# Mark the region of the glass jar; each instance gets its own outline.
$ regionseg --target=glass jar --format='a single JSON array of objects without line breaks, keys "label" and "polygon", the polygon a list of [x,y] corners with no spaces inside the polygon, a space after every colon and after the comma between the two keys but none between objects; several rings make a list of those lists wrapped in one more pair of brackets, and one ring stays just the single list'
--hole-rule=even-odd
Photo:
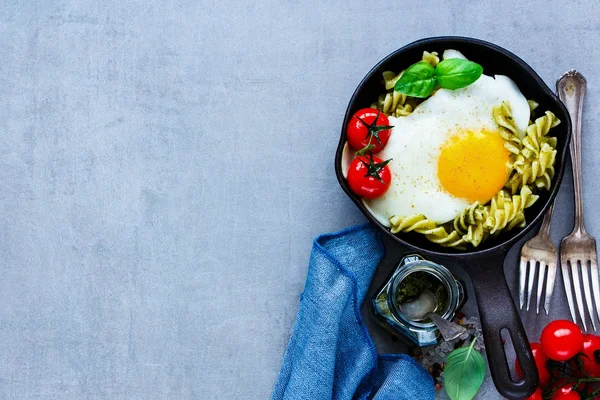
[{"label": "glass jar", "polygon": [[415,272],[422,272],[430,274],[441,283],[447,294],[447,303],[444,309],[435,311],[444,318],[451,321],[466,302],[466,288],[464,282],[454,275],[445,266],[426,260],[418,254],[413,254],[404,257],[393,272],[373,298],[371,304],[373,313],[379,323],[390,332],[416,346],[423,347],[437,344],[440,336],[436,326],[431,321],[414,321],[404,316],[400,311],[395,299],[399,286],[406,277]]}]

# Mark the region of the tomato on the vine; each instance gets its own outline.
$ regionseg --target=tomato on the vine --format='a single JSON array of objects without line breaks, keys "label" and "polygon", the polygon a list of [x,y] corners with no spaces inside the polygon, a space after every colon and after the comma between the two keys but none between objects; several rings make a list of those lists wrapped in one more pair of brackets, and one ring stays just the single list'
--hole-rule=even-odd
[{"label": "tomato on the vine", "polygon": [[552,395],[551,400],[581,400],[581,395],[576,389],[577,384],[573,383],[574,382],[569,383],[565,383],[565,380],[562,380],[557,383],[557,388]]},{"label": "tomato on the vine", "polygon": [[573,322],[566,320],[556,320],[549,323],[542,332],[540,339],[542,350],[547,357],[556,361],[565,361],[573,357],[583,349],[583,334],[580,328]]},{"label": "tomato on the vine", "polygon": [[347,180],[351,190],[356,194],[364,198],[371,199],[379,197],[387,191],[391,183],[392,175],[388,164],[392,159],[384,161],[371,155],[369,156],[360,156],[354,159],[350,165],[348,172]]},{"label": "tomato on the vine", "polygon": [[583,363],[584,371],[591,377],[600,378],[600,363],[597,361],[600,361],[600,337],[593,335],[589,334],[585,334],[583,337],[583,351],[584,356],[580,356]]},{"label": "tomato on the vine", "polygon": [[[541,386],[545,386],[549,381],[551,376],[550,373],[546,367],[546,363],[548,359],[541,349],[540,343],[530,343],[531,348],[534,360],[538,370],[539,380]],[[519,377],[523,379],[522,371],[519,364],[518,360],[516,360],[515,365],[516,371]]]},{"label": "tomato on the vine", "polygon": [[391,134],[391,128],[388,117],[379,110],[371,108],[366,108],[358,111],[352,116],[348,124],[346,133],[349,145],[356,150],[362,150],[362,153],[370,152],[375,153],[380,152],[387,143]]}]

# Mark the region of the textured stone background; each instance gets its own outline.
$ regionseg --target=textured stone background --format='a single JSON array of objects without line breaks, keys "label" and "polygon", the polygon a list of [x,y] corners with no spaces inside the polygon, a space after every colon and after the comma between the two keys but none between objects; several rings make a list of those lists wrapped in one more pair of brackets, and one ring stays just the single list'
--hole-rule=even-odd
[{"label": "textured stone background", "polygon": [[[453,33],[491,40],[523,57],[551,86],[563,71],[576,66],[589,81],[584,120],[585,199],[589,231],[600,236],[600,220],[595,203],[600,191],[594,172],[599,169],[598,94],[600,51],[599,7],[592,1],[465,2],[457,0],[369,4],[359,1],[241,1],[236,3],[195,1],[95,1],[73,0],[16,2],[0,1],[0,399],[263,399],[269,396],[295,316],[313,236],[365,221],[337,185],[331,163],[347,101],[363,75],[386,54],[418,38]],[[566,177],[553,225],[556,240],[570,231],[572,219],[571,179]],[[542,320],[527,315],[529,334],[536,335]],[[562,290],[557,290],[552,317],[567,316],[560,310]],[[505,265],[512,274],[517,255],[513,253]],[[481,397],[495,398],[489,386]]]}]

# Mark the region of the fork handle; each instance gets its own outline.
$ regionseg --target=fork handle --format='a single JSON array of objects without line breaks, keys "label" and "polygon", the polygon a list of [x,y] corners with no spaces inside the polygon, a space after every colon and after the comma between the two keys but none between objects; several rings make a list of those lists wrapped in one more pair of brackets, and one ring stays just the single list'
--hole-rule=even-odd
[{"label": "fork handle", "polygon": [[582,115],[583,102],[586,90],[586,80],[581,73],[574,70],[570,70],[561,76],[557,82],[557,90],[559,97],[566,107],[569,112],[573,126],[573,133],[570,145],[570,150],[572,162],[574,186],[575,208],[574,231],[585,233],[583,205],[582,183],[581,139]]}]

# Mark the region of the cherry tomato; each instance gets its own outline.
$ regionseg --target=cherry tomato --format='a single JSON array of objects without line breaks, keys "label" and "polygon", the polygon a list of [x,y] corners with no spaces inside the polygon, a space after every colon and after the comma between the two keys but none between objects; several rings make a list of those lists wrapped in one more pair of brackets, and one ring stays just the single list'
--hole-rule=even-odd
[{"label": "cherry tomato", "polygon": [[539,386],[532,395],[526,398],[526,400],[543,400],[543,393],[541,388]]},{"label": "cherry tomato", "polygon": [[573,322],[565,320],[555,320],[547,325],[542,332],[540,339],[542,350],[547,357],[553,360],[560,361],[565,361],[573,357],[578,353],[583,350],[583,335],[581,329]]},{"label": "cherry tomato", "polygon": [[600,365],[597,361],[597,358],[595,352],[598,351],[600,356],[600,337],[593,335],[589,334],[585,334],[583,337],[583,353],[586,355],[581,357],[583,363],[583,367],[585,371],[589,376],[594,377],[600,377]]},{"label": "cherry tomato", "polygon": [[348,142],[353,149],[360,150],[372,145],[369,151],[373,153],[379,153],[387,143],[391,134],[391,127],[387,116],[377,109],[370,108],[366,108],[358,111],[353,115],[347,127],[347,134]]},{"label": "cherry tomato", "polygon": [[574,383],[565,384],[560,381],[556,384],[559,386],[554,393],[551,398],[551,400],[580,400],[582,395],[577,391]]},{"label": "cherry tomato", "polygon": [[[543,352],[539,343],[530,343],[530,345],[536,366],[538,371],[539,377],[540,386],[544,387],[548,382],[550,378],[550,373],[546,367],[546,362],[548,359]],[[521,378],[523,378],[522,371],[519,364],[518,360],[516,360],[515,365],[517,374]]]},{"label": "cherry tomato", "polygon": [[383,161],[378,158],[371,156],[359,156],[352,161],[349,168],[347,179],[349,186],[354,193],[364,198],[370,199],[379,197],[387,191],[390,185],[392,177],[389,166],[386,164],[391,160]]}]

